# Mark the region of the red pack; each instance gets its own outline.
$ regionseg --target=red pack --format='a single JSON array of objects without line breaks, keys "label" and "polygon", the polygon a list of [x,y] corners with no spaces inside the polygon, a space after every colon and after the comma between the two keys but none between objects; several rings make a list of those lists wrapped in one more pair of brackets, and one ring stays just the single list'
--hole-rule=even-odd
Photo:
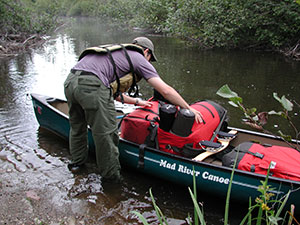
[{"label": "red pack", "polygon": [[156,101],[152,101],[152,107],[142,107],[137,109],[124,117],[120,127],[121,134],[121,138],[131,141],[138,144],[142,144],[145,143],[147,137],[149,136],[151,128],[154,125],[158,127],[155,136],[158,143],[155,147],[163,151],[169,152],[175,154],[181,154],[173,150],[176,148],[181,149],[184,145],[189,144],[194,148],[199,148],[200,150],[199,142],[205,140],[210,140],[214,132],[218,126],[220,122],[220,117],[226,114],[224,109],[217,104],[211,101],[203,101],[192,104],[191,107],[201,112],[204,122],[199,124],[195,122],[192,124],[191,133],[189,136],[185,137],[179,136],[171,132],[165,131],[159,128],[159,108],[163,102]]},{"label": "red pack", "polygon": [[159,102],[157,101],[152,101],[152,107],[144,107],[138,108],[124,117],[121,124],[120,129],[121,133],[120,137],[129,141],[131,141],[138,144],[142,144],[144,143],[146,138],[149,134],[150,132],[149,128],[151,122],[158,124],[159,112]]},{"label": "red pack", "polygon": [[[298,181],[300,181],[300,172],[299,168],[300,164],[300,153],[296,150],[292,148],[272,145],[263,145],[249,142],[245,142],[236,147],[232,152],[227,154],[231,154],[231,164],[233,164],[235,157],[238,151],[237,168],[243,170],[257,173],[261,174],[266,175],[270,164],[270,175],[276,177]],[[223,162],[226,161],[226,154],[223,158]]]},{"label": "red pack", "polygon": [[217,109],[218,107],[222,108],[222,107],[213,102],[209,101],[202,101],[192,104],[191,107],[202,113],[204,122],[200,123],[194,122],[191,131],[192,131],[190,135],[186,137],[182,137],[158,128],[158,132],[157,136],[158,138],[159,148],[164,151],[172,152],[171,149],[175,147],[181,149],[186,144],[192,144],[193,148],[200,148],[198,142],[205,140],[211,140],[213,133],[216,129],[220,122],[220,117],[219,113]]}]

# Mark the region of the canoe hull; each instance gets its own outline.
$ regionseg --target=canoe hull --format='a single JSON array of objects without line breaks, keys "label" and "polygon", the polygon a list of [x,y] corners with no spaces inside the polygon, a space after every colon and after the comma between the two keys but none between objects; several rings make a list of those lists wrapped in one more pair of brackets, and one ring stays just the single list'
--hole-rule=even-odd
[{"label": "canoe hull", "polygon": [[[193,174],[195,174],[197,189],[200,193],[209,193],[223,198],[227,195],[227,191],[230,180],[232,169],[220,166],[212,165],[208,163],[198,162],[167,153],[162,153],[154,149],[148,149],[144,150],[144,156],[141,158],[141,151],[137,145],[121,139],[119,148],[120,154],[120,161],[125,165],[138,170],[144,173],[185,186],[193,187]],[[232,184],[232,192],[231,196],[233,199],[246,202],[250,196],[253,200],[259,195],[258,188],[265,179],[265,176],[237,170],[235,172]],[[299,188],[299,183],[292,182],[290,183],[285,180],[273,178],[270,178],[268,184],[275,188],[274,193],[279,198],[285,195],[289,190],[294,190]],[[300,200],[300,193],[298,189],[290,195],[291,202],[295,204],[297,201],[293,201],[296,199]],[[140,162],[143,157],[143,163]]]},{"label": "canoe hull", "polygon": [[[204,162],[201,162],[164,152],[151,148],[144,147],[128,141],[121,138],[119,146],[120,158],[121,165],[132,168],[144,173],[184,186],[193,187],[193,174],[195,174],[197,189],[200,195],[206,193],[213,195],[219,196],[224,198],[227,194],[227,190],[229,185],[232,170],[229,168]],[[47,129],[68,140],[70,128],[67,113],[55,106],[55,104],[67,105],[64,100],[49,98],[45,96],[35,94],[31,94],[36,117],[41,127]],[[254,199],[259,195],[258,188],[265,179],[265,176],[240,170],[235,170],[232,185],[231,198],[243,202],[249,201],[249,198]],[[271,187],[275,188],[274,193],[278,200],[291,190],[290,198],[288,203],[300,206],[300,182],[293,181],[272,177],[270,177],[268,183]],[[91,133],[89,130],[89,145],[90,149],[94,149],[94,145]],[[248,135],[246,131],[240,129],[241,137],[245,138]],[[262,138],[268,138],[261,134]],[[258,138],[260,133],[255,134]]]}]

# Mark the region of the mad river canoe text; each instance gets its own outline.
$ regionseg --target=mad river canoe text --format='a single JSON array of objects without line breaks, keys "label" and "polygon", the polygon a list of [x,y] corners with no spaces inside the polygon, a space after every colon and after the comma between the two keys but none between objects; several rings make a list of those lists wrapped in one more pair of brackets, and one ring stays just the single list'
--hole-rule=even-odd
[{"label": "mad river canoe text", "polygon": [[[195,172],[195,177],[199,177],[201,174],[201,172],[199,171],[194,171],[186,166],[180,164],[172,163],[167,162],[167,160],[163,160],[161,159],[160,163],[160,167],[163,167],[171,170],[176,171],[176,170],[181,173],[186,174],[193,176]],[[213,175],[206,171],[203,172],[201,177],[206,180],[210,180],[211,181],[220,183],[229,184],[229,180],[230,179],[219,176]]]}]

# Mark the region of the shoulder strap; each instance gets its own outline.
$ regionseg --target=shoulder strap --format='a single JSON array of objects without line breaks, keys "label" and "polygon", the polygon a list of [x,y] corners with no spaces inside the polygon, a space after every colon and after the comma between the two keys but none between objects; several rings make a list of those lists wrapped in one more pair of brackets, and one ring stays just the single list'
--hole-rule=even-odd
[{"label": "shoulder strap", "polygon": [[[130,70],[132,74],[133,78],[133,81],[131,86],[128,91],[128,93],[130,96],[137,97],[139,95],[139,91],[138,86],[136,80],[136,76],[134,72],[134,68],[132,62],[128,53],[125,47],[123,46],[125,45],[121,45],[122,48],[124,52],[130,66]],[[135,92],[132,96],[131,94],[135,89]]]},{"label": "shoulder strap", "polygon": [[115,77],[117,82],[117,90],[115,94],[114,98],[118,97],[120,95],[122,103],[124,103],[124,101],[122,93],[120,93],[120,80],[118,76],[117,77],[116,69],[116,65],[110,50],[106,47],[104,47],[107,51],[108,55],[113,66],[114,74]]}]

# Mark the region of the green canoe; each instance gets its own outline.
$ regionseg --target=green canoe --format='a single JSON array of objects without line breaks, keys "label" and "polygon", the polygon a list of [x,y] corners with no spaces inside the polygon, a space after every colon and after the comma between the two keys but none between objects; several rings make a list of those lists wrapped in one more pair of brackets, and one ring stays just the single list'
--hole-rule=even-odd
[{"label": "green canoe", "polygon": [[[133,168],[147,174],[167,180],[185,186],[193,186],[193,170],[195,172],[198,193],[206,193],[223,197],[226,196],[232,170],[231,168],[223,166],[221,161],[213,155],[200,160],[183,157],[165,152],[152,148],[141,146],[132,142],[120,138],[119,150],[120,154],[120,161],[122,165]],[[69,134],[68,107],[66,101],[51,97],[35,94],[31,94],[35,114],[40,126],[66,139],[67,141]],[[265,176],[251,172],[244,171],[236,169],[234,175],[232,186],[231,198],[236,200],[245,202],[249,201],[249,197],[255,199],[259,194],[258,187],[265,178]],[[291,190],[288,204],[293,204],[300,207],[300,182],[270,176],[268,184],[274,188],[275,198],[279,199],[283,197]],[[229,127],[230,130],[237,132],[235,138],[228,143],[234,147],[248,140],[254,140],[275,145],[286,146],[286,143],[280,140],[280,138],[265,134],[236,128]],[[89,132],[89,142],[90,150],[94,148],[91,132]]]}]

